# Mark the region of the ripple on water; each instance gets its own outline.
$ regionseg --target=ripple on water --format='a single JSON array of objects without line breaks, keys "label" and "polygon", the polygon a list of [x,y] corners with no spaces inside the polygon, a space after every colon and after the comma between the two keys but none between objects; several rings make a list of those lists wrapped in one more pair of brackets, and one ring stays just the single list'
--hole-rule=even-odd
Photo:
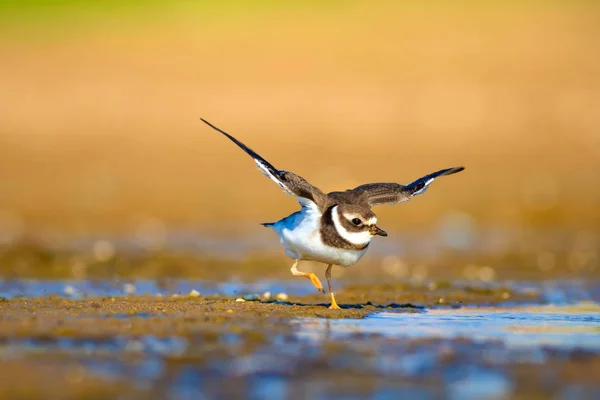
[{"label": "ripple on water", "polygon": [[305,321],[299,325],[298,335],[318,341],[326,337],[345,337],[356,334],[379,334],[389,337],[418,339],[423,338],[452,339],[467,338],[475,342],[486,342],[490,341],[502,343],[507,349],[527,351],[534,355],[536,350],[545,347],[567,350],[579,349],[596,352],[600,352],[600,304],[591,302],[583,302],[575,305],[565,306],[531,306],[506,309],[494,308],[433,309],[423,313],[380,313],[361,320],[336,320],[324,322],[319,320]]},{"label": "ripple on water", "polygon": [[430,377],[442,368],[446,397],[452,399],[496,399],[509,397],[514,389],[509,366],[521,363],[543,365],[553,355],[581,350],[595,354],[600,353],[600,305],[591,301],[568,306],[532,306],[513,308],[474,308],[429,310],[423,313],[380,313],[361,320],[340,320],[296,319],[297,335],[300,339],[318,343],[333,340],[348,340],[359,337],[367,338],[371,335],[386,338],[385,346],[374,349],[376,354],[370,367],[380,373],[419,378]]}]

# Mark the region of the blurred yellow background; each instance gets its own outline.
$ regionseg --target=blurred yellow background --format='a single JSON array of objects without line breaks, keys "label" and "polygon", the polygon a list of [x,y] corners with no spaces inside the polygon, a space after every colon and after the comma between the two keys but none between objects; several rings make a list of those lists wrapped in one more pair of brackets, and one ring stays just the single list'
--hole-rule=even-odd
[{"label": "blurred yellow background", "polygon": [[242,140],[279,168],[296,172],[327,192],[374,181],[407,182],[441,168],[464,165],[466,172],[438,180],[427,193],[404,205],[377,208],[382,228],[392,231],[426,230],[451,213],[470,216],[481,226],[550,228],[597,232],[600,222],[600,8],[596,2],[541,1],[513,4],[497,1],[476,4],[469,2],[317,1],[199,2],[33,1],[5,2],[0,12],[0,229],[5,237],[48,231],[71,235],[118,234],[133,231],[144,221],[156,221],[170,229],[186,228],[220,235],[256,233],[259,222],[276,220],[299,208],[295,202],[259,173],[249,157],[198,120],[201,116]]}]

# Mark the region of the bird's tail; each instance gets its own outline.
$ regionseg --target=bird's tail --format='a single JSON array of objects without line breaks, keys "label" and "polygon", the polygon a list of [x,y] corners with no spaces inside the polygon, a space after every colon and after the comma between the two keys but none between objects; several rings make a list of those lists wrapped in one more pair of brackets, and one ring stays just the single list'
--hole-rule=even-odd
[{"label": "bird's tail", "polygon": [[271,227],[276,223],[261,223],[262,226],[267,227]]}]

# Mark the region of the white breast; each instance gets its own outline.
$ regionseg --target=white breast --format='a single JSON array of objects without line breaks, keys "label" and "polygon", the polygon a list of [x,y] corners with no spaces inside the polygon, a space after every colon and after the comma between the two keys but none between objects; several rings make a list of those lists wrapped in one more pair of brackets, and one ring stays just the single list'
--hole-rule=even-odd
[{"label": "white breast", "polygon": [[311,260],[346,267],[354,264],[359,261],[366,252],[367,248],[360,250],[353,250],[341,249],[329,246],[322,242],[319,229],[320,226],[321,214],[316,206],[304,206],[302,210],[287,217],[275,223],[272,227],[278,234],[288,256],[294,259],[303,260]]}]

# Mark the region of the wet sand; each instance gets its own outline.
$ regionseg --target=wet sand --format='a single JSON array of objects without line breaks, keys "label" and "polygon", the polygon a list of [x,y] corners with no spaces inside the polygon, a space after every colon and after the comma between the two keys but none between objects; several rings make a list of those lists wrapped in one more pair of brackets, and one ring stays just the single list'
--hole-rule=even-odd
[{"label": "wet sand", "polygon": [[[329,310],[328,295],[316,294],[305,296],[291,296],[286,302],[271,298],[254,301],[240,301],[243,297],[228,297],[220,296],[198,297],[191,295],[126,296],[94,298],[83,300],[76,300],[53,297],[2,299],[0,303],[2,323],[0,331],[6,338],[23,335],[43,335],[55,333],[60,336],[64,329],[72,335],[98,334],[107,330],[106,334],[119,334],[124,324],[129,329],[139,329],[138,333],[161,335],[173,333],[175,319],[182,330],[177,333],[184,334],[196,325],[243,321],[263,318],[274,320],[298,317],[347,318],[362,318],[379,311],[419,312],[428,307],[438,306],[457,307],[466,304],[482,304],[491,305],[509,302],[532,302],[540,300],[537,293],[518,293],[506,288],[490,289],[472,287],[460,288],[451,286],[435,288],[423,291],[421,286],[399,285],[366,285],[349,287],[337,294],[337,301],[344,310]],[[93,322],[99,318],[112,321],[101,326]]]},{"label": "wet sand", "polygon": [[[372,315],[430,314],[460,312],[462,306],[488,305],[483,310],[514,311],[519,303],[531,304],[525,310],[531,311],[540,298],[531,294],[512,293],[509,302],[513,308],[502,308],[507,301],[505,292],[432,288],[429,295],[405,290],[403,296],[377,286],[345,288],[339,295],[343,310],[328,310],[322,295],[292,296],[285,302],[236,301],[236,296],[130,296],[100,297],[76,300],[54,297],[4,299],[0,301],[0,374],[3,378],[0,393],[1,398],[34,398],[52,393],[53,398],[170,398],[174,399],[224,397],[249,398],[341,398],[405,396],[412,398],[506,398],[535,399],[575,390],[579,398],[592,398],[600,390],[596,380],[600,366],[600,359],[594,351],[583,349],[537,348],[519,352],[499,341],[483,341],[467,337],[446,338],[431,336],[408,337],[396,336],[385,328],[369,332],[356,329],[352,321],[364,320],[367,326],[378,326]],[[443,298],[454,307],[440,305],[438,299]],[[369,302],[364,301],[364,292],[372,296]]]}]

